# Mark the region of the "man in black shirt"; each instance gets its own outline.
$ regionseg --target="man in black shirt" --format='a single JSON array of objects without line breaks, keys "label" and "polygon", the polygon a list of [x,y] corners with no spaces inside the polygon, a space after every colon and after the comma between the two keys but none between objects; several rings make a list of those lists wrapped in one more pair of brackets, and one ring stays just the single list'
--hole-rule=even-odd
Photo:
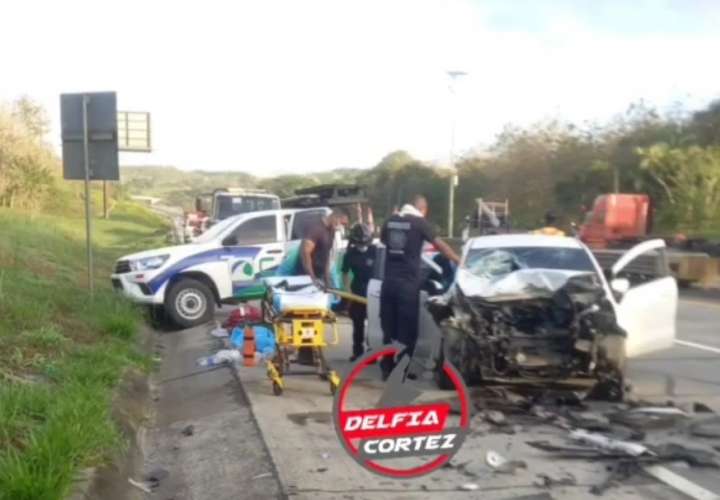
[{"label": "man in black shirt", "polygon": [[[349,236],[349,245],[343,260],[342,271],[346,289],[359,296],[366,297],[368,285],[371,278],[376,256],[376,248],[372,243],[372,233],[367,225],[358,223],[351,228]],[[349,305],[349,315],[353,323],[353,352],[349,361],[353,362],[364,353],[363,343],[365,339],[365,321],[367,317],[367,310],[366,305],[351,301]],[[352,272],[352,281],[350,282],[350,272]]]},{"label": "man in black shirt", "polygon": [[[381,240],[386,246],[385,270],[380,299],[380,316],[382,327],[384,344],[395,340],[406,346],[406,353],[412,356],[418,334],[419,292],[422,284],[420,273],[421,255],[425,241],[432,243],[438,251],[457,264],[461,259],[446,243],[439,239],[435,231],[425,218],[428,209],[427,200],[422,196],[418,195],[413,198],[412,203],[403,206],[399,213],[392,215],[382,228]],[[387,378],[394,367],[393,360],[386,357],[381,360],[382,377]]]},{"label": "man in black shirt", "polygon": [[341,209],[335,208],[332,213],[309,225],[305,229],[301,246],[297,274],[305,274],[310,276],[314,283],[322,287],[331,288],[330,266],[330,254],[333,247],[335,235],[338,228],[348,224],[348,215]]}]

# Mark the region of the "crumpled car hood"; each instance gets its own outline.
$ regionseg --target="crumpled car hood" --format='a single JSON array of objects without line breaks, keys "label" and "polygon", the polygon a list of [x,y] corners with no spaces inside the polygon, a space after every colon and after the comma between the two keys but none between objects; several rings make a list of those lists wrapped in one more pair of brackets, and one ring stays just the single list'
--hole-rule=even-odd
[{"label": "crumpled car hood", "polygon": [[464,295],[470,297],[478,297],[491,302],[501,301],[524,300],[538,298],[550,298],[560,289],[565,286],[571,277],[589,273],[579,271],[547,269],[522,269],[498,276],[486,277],[481,277],[474,274],[465,269],[458,269],[455,285],[459,287]]}]

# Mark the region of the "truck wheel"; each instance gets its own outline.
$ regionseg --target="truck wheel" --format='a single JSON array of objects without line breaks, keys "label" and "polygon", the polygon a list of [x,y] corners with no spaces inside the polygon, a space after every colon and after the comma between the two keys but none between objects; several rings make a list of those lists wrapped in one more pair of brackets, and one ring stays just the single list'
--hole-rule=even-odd
[{"label": "truck wheel", "polygon": [[165,308],[167,313],[175,324],[183,328],[190,328],[204,323],[208,321],[213,317],[215,308],[214,296],[207,285],[197,280],[189,278],[183,278],[172,285],[165,299]]}]

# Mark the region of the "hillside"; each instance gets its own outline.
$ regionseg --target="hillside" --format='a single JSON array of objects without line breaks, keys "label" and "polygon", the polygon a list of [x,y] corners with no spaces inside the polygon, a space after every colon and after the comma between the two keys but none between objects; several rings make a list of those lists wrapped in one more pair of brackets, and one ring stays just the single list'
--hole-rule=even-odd
[{"label": "hillside", "polygon": [[165,221],[142,207],[126,202],[117,202],[109,220],[94,220],[96,275],[96,295],[92,301],[88,295],[85,263],[84,220],[74,205],[60,216],[0,208],[0,225],[3,235],[0,239],[0,500],[59,500],[69,493],[80,469],[106,463],[124,444],[111,416],[111,402],[114,388],[129,369],[147,370],[151,362],[140,349],[136,338],[142,319],[141,311],[110,290],[109,275],[115,260],[126,253],[164,244],[168,228]]},{"label": "hillside", "polygon": [[311,173],[304,175],[285,175],[269,178],[258,178],[245,172],[223,171],[213,172],[193,170],[187,171],[169,166],[121,166],[121,184],[125,194],[151,196],[162,198],[168,204],[190,209],[194,206],[195,197],[221,187],[238,187],[266,189],[283,197],[292,195],[295,189],[321,183],[340,182],[354,182],[361,169],[337,169],[329,172]]}]

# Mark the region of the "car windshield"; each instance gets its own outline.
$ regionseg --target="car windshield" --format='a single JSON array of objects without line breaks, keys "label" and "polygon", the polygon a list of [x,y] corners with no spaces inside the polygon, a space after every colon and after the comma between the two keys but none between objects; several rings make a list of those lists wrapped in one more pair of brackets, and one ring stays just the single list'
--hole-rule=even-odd
[{"label": "car windshield", "polygon": [[234,215],[252,212],[275,209],[279,208],[279,203],[277,199],[273,197],[245,195],[219,195],[217,198],[217,216],[218,220],[223,220]]},{"label": "car windshield", "polygon": [[485,248],[471,249],[466,258],[463,267],[473,274],[484,277],[501,276],[522,269],[548,269],[587,272],[596,272],[593,264],[585,250],[578,248],[554,247],[504,247],[500,248]]},{"label": "car windshield", "polygon": [[238,220],[234,217],[232,218],[226,219],[216,224],[211,227],[205,232],[195,239],[194,243],[206,243],[211,241],[215,239],[227,229],[234,224]]}]

